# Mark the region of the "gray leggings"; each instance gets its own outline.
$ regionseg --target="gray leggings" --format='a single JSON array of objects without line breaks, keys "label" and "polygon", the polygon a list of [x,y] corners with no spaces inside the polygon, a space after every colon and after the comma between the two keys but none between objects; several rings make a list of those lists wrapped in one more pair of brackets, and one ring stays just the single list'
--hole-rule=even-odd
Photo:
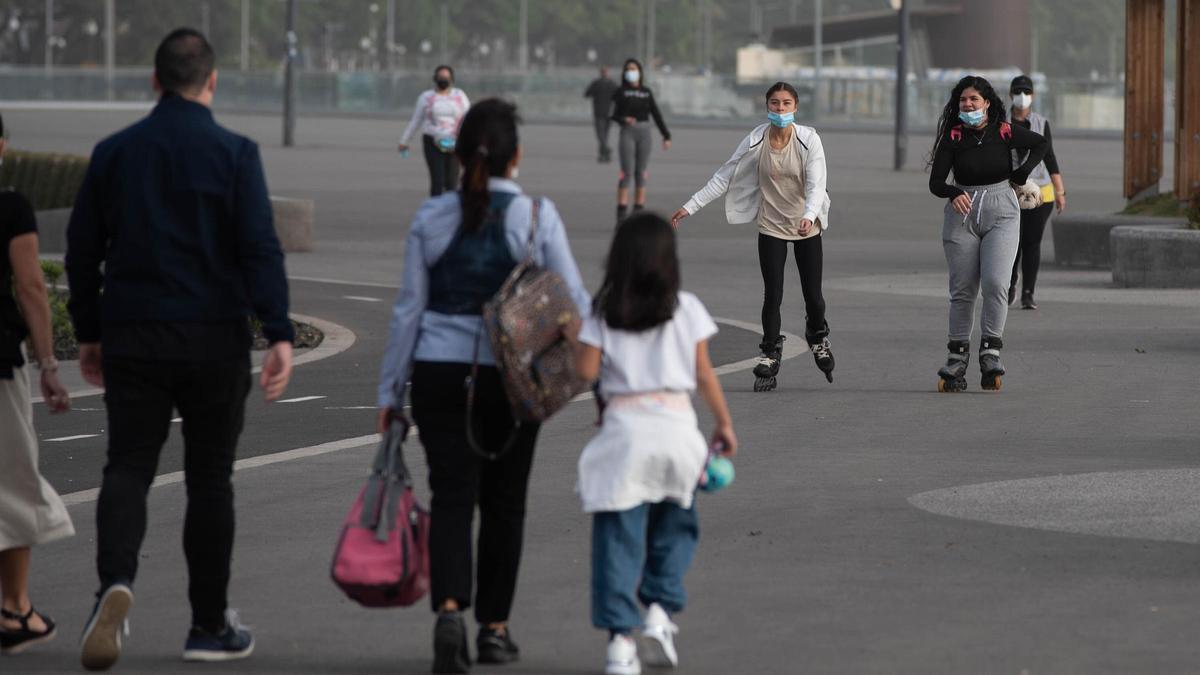
[{"label": "gray leggings", "polygon": [[643,121],[630,126],[621,126],[619,140],[620,174],[618,186],[627,189],[631,175],[634,179],[635,186],[639,189],[645,187],[648,163],[651,150],[651,121]]},{"label": "gray leggings", "polygon": [[1008,310],[1007,290],[1020,236],[1020,213],[1015,193],[1006,180],[992,186],[958,186],[973,198],[971,211],[966,217],[954,211],[949,200],[946,205],[942,235],[944,251],[948,266],[950,302],[949,317],[949,340],[970,341],[973,325],[975,301],[982,289],[981,329],[984,337],[1002,337]]}]

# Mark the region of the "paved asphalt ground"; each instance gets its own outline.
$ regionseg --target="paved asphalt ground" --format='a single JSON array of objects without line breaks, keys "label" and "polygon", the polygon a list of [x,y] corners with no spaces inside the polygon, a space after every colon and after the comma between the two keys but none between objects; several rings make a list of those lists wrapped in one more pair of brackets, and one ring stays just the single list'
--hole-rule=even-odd
[{"label": "paved asphalt ground", "polygon": [[[1012,311],[1006,333],[1004,391],[980,392],[973,360],[970,392],[955,396],[935,394],[935,372],[945,358],[945,268],[940,243],[941,203],[928,193],[922,163],[928,139],[913,137],[908,169],[892,172],[890,135],[825,133],[833,207],[825,245],[826,298],[838,368],[830,386],[805,354],[785,362],[778,391],[755,395],[747,370],[722,376],[742,444],[736,483],[721,494],[701,496],[702,542],[688,581],[691,605],[680,616],[681,673],[1187,673],[1200,671],[1200,547],[1198,394],[1200,375],[1200,292],[1116,290],[1106,273],[1043,267],[1038,312]],[[281,149],[276,118],[220,115],[222,122],[261,141],[273,193],[317,200],[317,251],[288,258],[294,311],[340,324],[357,337],[346,352],[299,368],[286,397],[326,397],[267,406],[252,393],[241,455],[264,460],[237,473],[239,528],[231,599],[259,640],[253,659],[224,666],[191,667],[178,660],[188,621],[180,537],[184,490],[177,483],[155,488],[131,628],[119,673],[420,673],[428,670],[432,619],[425,606],[399,611],[366,611],[345,600],[327,579],[337,530],[369,463],[373,394],[408,220],[426,192],[424,164],[393,151],[403,121],[301,119],[296,149]],[[601,669],[605,637],[588,622],[589,525],[573,492],[577,454],[593,431],[591,403],[576,403],[544,427],[532,479],[524,561],[512,626],[523,651],[521,663],[480,673],[593,673]],[[92,603],[93,504],[82,491],[97,486],[104,448],[102,399],[88,396],[66,417],[36,413],[40,438],[90,437],[42,444],[42,468],[60,491],[71,495],[78,536],[35,551],[34,601],[61,622],[60,639],[33,654],[0,661],[0,672],[50,673],[78,671],[76,639]],[[612,229],[615,166],[595,164],[590,128],[524,126],[523,186],[557,201],[586,280],[594,289]],[[716,316],[755,325],[762,291],[753,228],[726,225],[718,202],[685,222],[681,230],[684,280]],[[677,128],[673,150],[652,156],[650,206],[670,213],[733,151],[740,131]],[[86,153],[95,141],[139,116],[132,112],[13,111],[4,116],[14,147]],[[1119,208],[1121,141],[1062,139],[1056,143],[1074,212],[1105,212]],[[726,364],[753,356],[758,335],[726,324],[714,352]],[[784,330],[803,334],[803,306],[794,272],[784,300]],[[180,465],[177,439],[164,454],[159,473],[175,472]],[[423,460],[414,441],[409,456],[423,487]],[[316,446],[336,452],[276,454]]]}]

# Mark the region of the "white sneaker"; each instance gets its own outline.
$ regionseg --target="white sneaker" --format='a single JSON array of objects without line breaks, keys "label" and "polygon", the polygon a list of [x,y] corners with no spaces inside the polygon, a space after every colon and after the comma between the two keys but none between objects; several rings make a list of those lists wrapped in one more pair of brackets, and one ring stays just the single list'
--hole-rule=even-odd
[{"label": "white sneaker", "polygon": [[637,646],[630,636],[617,633],[608,644],[606,658],[605,675],[640,675],[641,671]]},{"label": "white sneaker", "polygon": [[656,603],[652,603],[648,609],[642,629],[638,637],[638,650],[640,658],[646,665],[654,667],[673,668],[678,665],[678,657],[674,642],[674,635],[679,632],[678,626],[672,623],[666,611]]}]

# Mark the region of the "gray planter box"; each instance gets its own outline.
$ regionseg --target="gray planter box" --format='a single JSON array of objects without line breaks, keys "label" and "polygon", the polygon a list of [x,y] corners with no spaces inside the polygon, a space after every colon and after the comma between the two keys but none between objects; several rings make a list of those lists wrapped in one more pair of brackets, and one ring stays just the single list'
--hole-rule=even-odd
[{"label": "gray planter box", "polygon": [[1135,226],[1120,226],[1111,231],[1112,272],[1115,285],[1125,287],[1178,288],[1200,288],[1200,231],[1182,227],[1174,228]]},{"label": "gray planter box", "polygon": [[1115,226],[1177,227],[1186,224],[1185,219],[1111,214],[1081,214],[1067,213],[1053,216],[1052,226],[1055,260],[1057,265],[1102,269],[1111,268],[1110,233]]},{"label": "gray planter box", "polygon": [[[271,201],[277,235],[285,252],[308,252],[313,251],[315,223],[315,205],[313,200],[271,197]],[[66,253],[66,231],[72,208],[39,211],[36,213],[39,235],[39,248],[42,253]]]}]

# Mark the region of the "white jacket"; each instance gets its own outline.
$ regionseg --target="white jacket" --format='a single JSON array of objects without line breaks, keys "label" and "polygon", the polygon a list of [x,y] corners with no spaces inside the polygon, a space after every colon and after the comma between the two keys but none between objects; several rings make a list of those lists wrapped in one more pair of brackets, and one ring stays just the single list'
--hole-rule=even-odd
[{"label": "white jacket", "polygon": [[[690,216],[721,195],[726,193],[725,208],[729,224],[744,224],[757,220],[762,197],[758,177],[759,156],[769,124],[765,123],[757,127],[741,141],[731,157],[716,172],[704,187],[695,193],[683,206]],[[805,211],[803,217],[819,224],[822,230],[827,230],[830,201],[826,188],[826,166],[822,143],[815,129],[793,123],[793,140],[801,145],[800,155],[805,167]]]}]

